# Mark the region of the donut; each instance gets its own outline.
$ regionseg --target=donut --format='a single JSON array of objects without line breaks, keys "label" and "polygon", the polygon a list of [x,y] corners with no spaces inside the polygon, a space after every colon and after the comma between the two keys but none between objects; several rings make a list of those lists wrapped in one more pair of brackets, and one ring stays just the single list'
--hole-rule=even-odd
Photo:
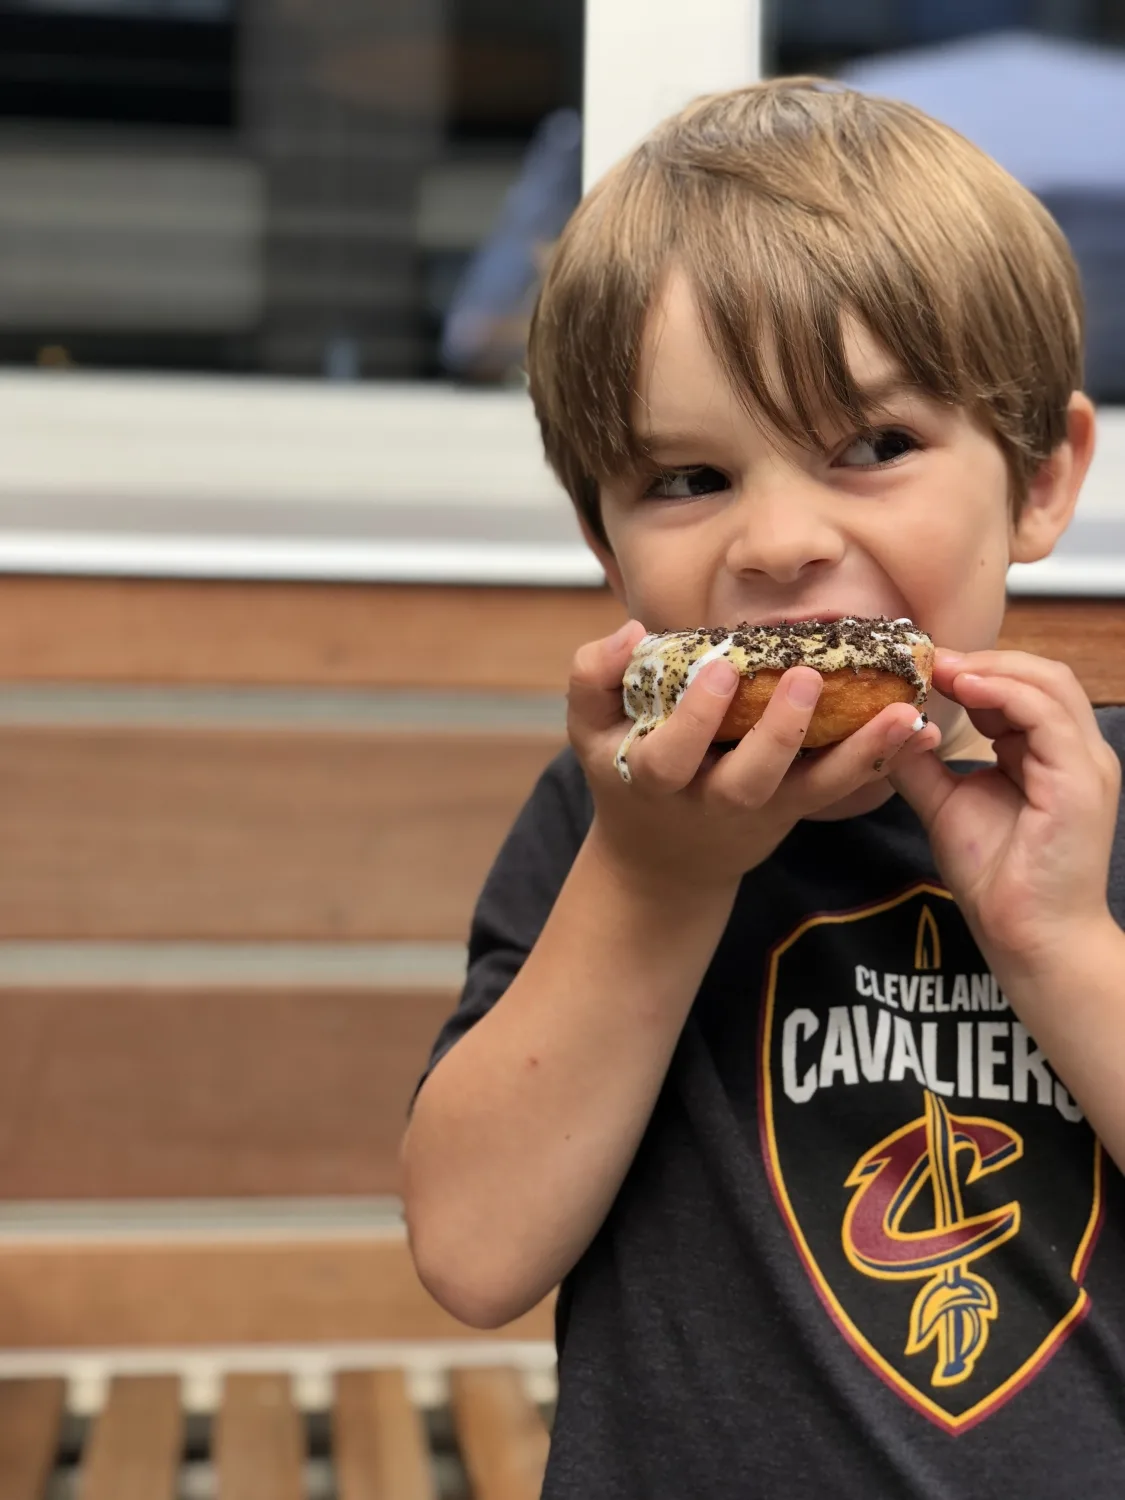
[{"label": "donut", "polygon": [[632,723],[614,759],[623,780],[629,781],[628,753],[631,745],[665,720],[702,666],[724,656],[739,670],[741,680],[714,740],[724,743],[741,739],[759,721],[782,674],[796,665],[811,666],[823,676],[824,686],[803,743],[805,749],[821,748],[846,738],[893,702],[909,702],[921,710],[930,689],[934,649],[932,639],[906,619],[848,617],[831,621],[806,620],[790,624],[747,625],[645,635],[634,650],[623,678],[624,710]]}]

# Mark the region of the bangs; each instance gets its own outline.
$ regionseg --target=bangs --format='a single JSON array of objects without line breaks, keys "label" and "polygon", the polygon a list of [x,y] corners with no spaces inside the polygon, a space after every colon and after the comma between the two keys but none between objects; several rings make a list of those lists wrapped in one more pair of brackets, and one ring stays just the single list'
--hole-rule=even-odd
[{"label": "bangs", "polygon": [[941,403],[962,406],[988,422],[1004,449],[1017,484],[1063,439],[1068,396],[1080,385],[1081,312],[1076,270],[1061,234],[1037,201],[967,141],[906,106],[789,79],[699,101],[655,133],[585,197],[556,249],[533,320],[527,369],[548,459],[601,540],[597,485],[650,462],[636,429],[637,371],[646,322],[673,266],[687,274],[707,339],[734,392],[765,429],[807,448],[822,447],[832,434],[869,425],[875,413],[846,360],[849,326],[859,324],[885,352],[903,383]]},{"label": "bangs", "polygon": [[835,213],[818,205],[815,233],[811,233],[805,206],[727,204],[738,220],[680,247],[679,257],[690,282],[707,339],[735,394],[765,429],[808,449],[824,449],[843,430],[863,428],[878,414],[869,390],[857,382],[848,360],[849,335],[861,327],[887,356],[900,383],[943,403],[974,406],[983,395],[949,336],[951,309],[942,306],[940,289],[917,274],[890,237],[866,235],[858,240],[845,212]]}]

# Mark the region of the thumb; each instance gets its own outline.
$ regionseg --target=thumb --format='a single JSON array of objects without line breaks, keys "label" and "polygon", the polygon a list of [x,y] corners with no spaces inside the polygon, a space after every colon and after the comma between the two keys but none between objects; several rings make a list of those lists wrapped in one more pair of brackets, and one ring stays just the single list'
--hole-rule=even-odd
[{"label": "thumb", "polygon": [[887,777],[895,789],[914,810],[927,831],[931,828],[939,813],[957,785],[957,777],[945,767],[932,750],[923,753],[900,755],[895,760]]},{"label": "thumb", "polygon": [[622,704],[622,678],[633,651],[645,634],[645,626],[636,620],[629,620],[614,636],[592,642],[580,648],[573,661],[568,691],[568,701],[572,720],[591,730],[605,730],[619,723],[625,716]]}]

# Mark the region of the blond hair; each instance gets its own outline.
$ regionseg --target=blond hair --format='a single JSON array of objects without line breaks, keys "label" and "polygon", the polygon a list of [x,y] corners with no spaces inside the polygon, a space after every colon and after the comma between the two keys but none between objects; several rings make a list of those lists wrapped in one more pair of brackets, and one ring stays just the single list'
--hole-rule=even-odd
[{"label": "blond hair", "polygon": [[561,236],[540,293],[529,338],[528,375],[547,458],[595,534],[603,538],[597,486],[645,459],[633,421],[636,368],[645,318],[673,262],[690,276],[709,343],[737,392],[769,425],[804,445],[815,445],[824,416],[861,429],[872,418],[845,358],[845,315],[858,319],[890,355],[907,381],[942,402],[964,407],[992,430],[1006,457],[1017,507],[1035,470],[1065,437],[1068,397],[1081,385],[1082,309],[1078,273],[1062,232],[1033,196],[966,139],[912,107],[810,78],[782,78],[698,99],[664,123],[586,195]]}]

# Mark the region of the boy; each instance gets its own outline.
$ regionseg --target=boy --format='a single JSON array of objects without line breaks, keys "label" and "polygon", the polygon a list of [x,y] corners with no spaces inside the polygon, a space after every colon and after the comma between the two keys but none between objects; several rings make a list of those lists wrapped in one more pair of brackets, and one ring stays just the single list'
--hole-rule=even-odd
[{"label": "boy", "polygon": [[[963,139],[909,108],[804,80],[781,80],[698,101],[659,129],[585,199],[561,239],[535,318],[528,372],[546,446],[631,624],[577,653],[568,703],[571,747],[545,774],[499,855],[474,918],[465,996],[438,1041],[404,1144],[407,1218],[419,1273],[438,1299],[468,1322],[496,1326],[531,1306],[559,1281],[560,1396],[544,1493],[551,1500],[746,1500],[750,1497],[1119,1497],[1125,1490],[1125,874],[1125,830],[1115,828],[1125,713],[1094,714],[1069,669],[996,646],[1008,563],[1044,557],[1068,522],[1093,448],[1093,413],[1080,388],[1080,295],[1065,242],[1032,198]],[[623,671],[643,628],[662,630],[850,615],[908,616],[940,646],[928,725],[899,704],[836,747],[796,759],[821,681],[808,667],[784,676],[759,727],[725,756],[709,749],[734,685],[723,661],[700,673],[667,723],[633,747],[630,786],[615,773]]]}]

